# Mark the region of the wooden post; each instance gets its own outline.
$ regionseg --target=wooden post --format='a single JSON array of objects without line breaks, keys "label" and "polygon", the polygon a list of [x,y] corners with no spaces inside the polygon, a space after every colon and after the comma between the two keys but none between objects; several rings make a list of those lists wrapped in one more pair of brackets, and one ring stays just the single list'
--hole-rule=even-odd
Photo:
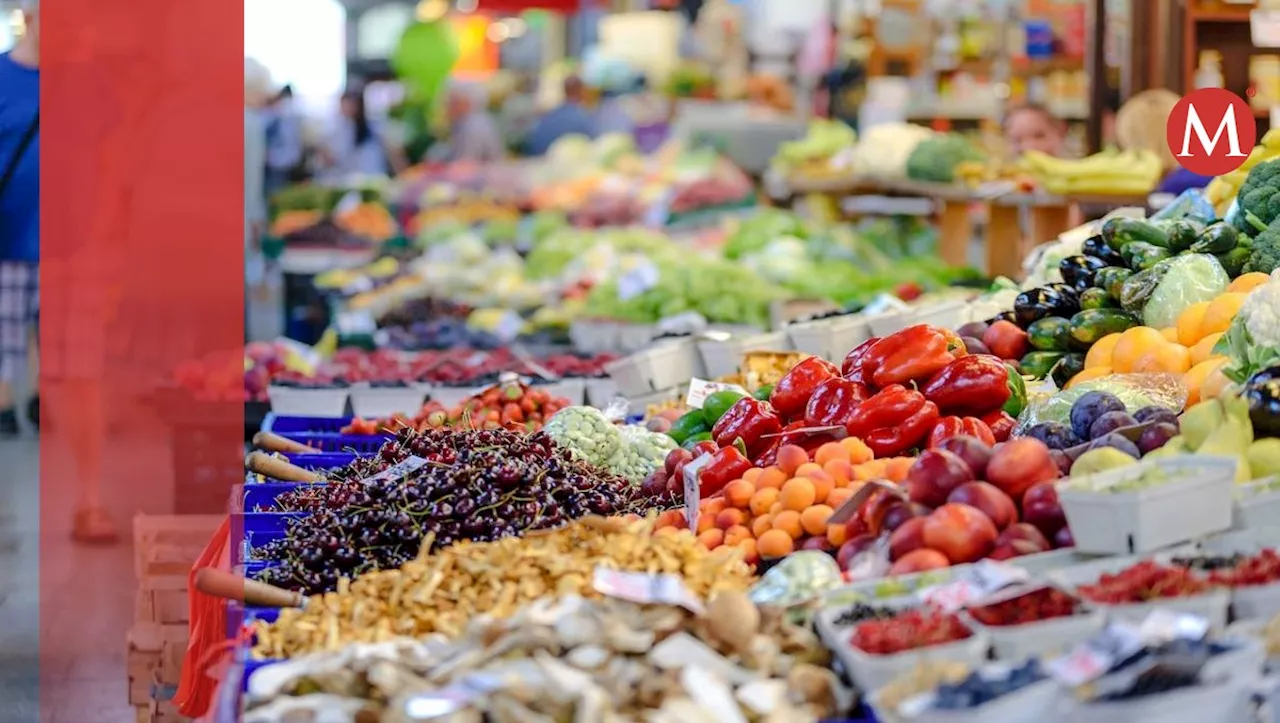
[{"label": "wooden post", "polygon": [[1030,207],[1029,229],[1020,252],[1023,257],[1037,245],[1057,239],[1059,235],[1071,228],[1070,221],[1071,206],[1064,201],[1060,204],[1056,203],[1049,205],[1035,205]]},{"label": "wooden post", "polygon": [[1086,61],[1086,72],[1089,84],[1090,114],[1086,124],[1088,150],[1090,154],[1101,152],[1103,143],[1102,130],[1102,118],[1107,106],[1108,86],[1105,46],[1106,42],[1106,0],[1091,0],[1088,5],[1088,27]]},{"label": "wooden post", "polygon": [[986,235],[986,271],[992,277],[1003,276],[1015,279],[1021,277],[1021,244],[1022,234],[1019,222],[1019,206],[991,202],[987,204],[988,216]]},{"label": "wooden post", "polygon": [[943,199],[941,203],[939,218],[939,250],[941,258],[948,264],[954,266],[967,266],[969,246],[972,238],[972,226],[969,215],[969,203],[963,200],[953,199]]}]

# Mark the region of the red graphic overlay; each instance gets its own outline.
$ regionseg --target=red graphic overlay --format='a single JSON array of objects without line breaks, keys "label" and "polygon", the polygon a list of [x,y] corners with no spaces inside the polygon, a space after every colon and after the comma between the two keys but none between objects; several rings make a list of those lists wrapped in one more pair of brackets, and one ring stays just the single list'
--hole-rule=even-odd
[{"label": "red graphic overlay", "polygon": [[[128,721],[153,688],[143,677],[152,663],[158,676],[171,677],[186,645],[186,616],[171,596],[215,529],[208,520],[174,514],[202,512],[225,516],[230,487],[242,480],[244,295],[243,13],[240,4],[197,0],[58,0],[44,3],[40,19],[41,125],[40,395],[40,677],[41,721]],[[175,369],[199,360],[207,372],[176,381]],[[148,539],[134,548],[135,528]]]},{"label": "red graphic overlay", "polygon": [[1217,88],[1207,88],[1195,91],[1183,97],[1173,109],[1167,122],[1167,142],[1178,163],[1184,168],[1200,175],[1217,176],[1232,172],[1243,164],[1256,143],[1257,131],[1253,111],[1247,102],[1230,91]]}]

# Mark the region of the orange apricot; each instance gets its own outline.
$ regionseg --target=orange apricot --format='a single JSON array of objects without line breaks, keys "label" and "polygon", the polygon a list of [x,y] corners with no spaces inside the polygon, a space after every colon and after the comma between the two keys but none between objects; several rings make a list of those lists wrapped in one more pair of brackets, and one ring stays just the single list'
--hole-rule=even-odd
[{"label": "orange apricot", "polygon": [[787,481],[783,486],[779,498],[785,509],[799,512],[814,504],[817,494],[813,481],[806,478],[796,477]]},{"label": "orange apricot", "polygon": [[910,457],[898,457],[890,459],[886,462],[884,476],[888,479],[895,482],[904,482],[911,467],[914,463],[915,459]]},{"label": "orange apricot", "polygon": [[827,463],[836,460],[848,460],[849,455],[846,449],[838,442],[829,442],[820,446],[814,454],[814,461],[819,465],[825,467]]},{"label": "orange apricot", "polygon": [[750,501],[756,490],[752,483],[743,479],[730,482],[726,485],[723,491],[724,497],[728,505],[739,510],[744,510],[748,508]]},{"label": "orange apricot", "polygon": [[763,488],[755,491],[749,502],[749,508],[752,513],[757,516],[766,514],[772,506],[778,499],[780,493],[778,489],[770,488]]},{"label": "orange apricot", "polygon": [[768,511],[768,515],[775,515],[780,512],[784,511],[785,508],[782,502],[779,500],[771,505]]},{"label": "orange apricot", "polygon": [[714,549],[723,544],[725,536],[723,530],[712,528],[698,534],[698,539],[703,545],[709,549]]},{"label": "orange apricot", "polygon": [[828,523],[826,532],[827,540],[832,546],[837,548],[844,544],[849,538],[848,529],[848,525],[844,523],[834,524]]},{"label": "orange apricot", "polygon": [[772,526],[774,530],[781,530],[787,533],[794,541],[804,535],[804,531],[799,512],[791,510],[784,510],[773,516]]},{"label": "orange apricot", "polygon": [[827,476],[821,465],[814,462],[809,462],[800,466],[793,475],[793,477],[812,477]]},{"label": "orange apricot", "polygon": [[825,475],[822,477],[811,477],[810,480],[813,485],[815,493],[815,503],[824,503],[835,487],[834,483],[830,477]]},{"label": "orange apricot", "polygon": [[751,523],[751,529],[754,537],[760,537],[766,531],[772,528],[772,516],[768,514],[764,514],[753,519]]},{"label": "orange apricot", "polygon": [[706,516],[711,516],[713,517],[728,506],[726,500],[722,497],[714,497],[702,500],[699,503],[700,514]]},{"label": "orange apricot", "polygon": [[700,513],[698,517],[696,531],[699,534],[717,528],[716,522],[717,514],[710,514]]},{"label": "orange apricot", "polygon": [[823,469],[832,480],[836,488],[845,487],[853,477],[853,465],[846,459],[838,459],[832,460],[823,465]]},{"label": "orange apricot", "polygon": [[776,466],[772,466],[765,469],[755,482],[756,489],[772,488],[777,489],[790,477]]},{"label": "orange apricot", "polygon": [[785,556],[794,551],[794,539],[787,532],[777,529],[771,529],[756,539],[756,548],[761,558],[776,558]]},{"label": "orange apricot", "polygon": [[845,502],[853,496],[853,490],[839,487],[832,490],[828,495],[824,503],[834,509],[839,509]]},{"label": "orange apricot", "polygon": [[764,468],[758,467],[753,467],[745,472],[742,476],[743,479],[754,484],[765,470]]},{"label": "orange apricot", "polygon": [[840,441],[840,445],[846,450],[850,462],[855,465],[870,461],[874,458],[873,452],[861,439],[854,437],[846,437]]},{"label": "orange apricot", "polygon": [[742,551],[744,561],[753,565],[759,561],[758,544],[756,539],[747,537],[741,540],[737,543],[737,547]]},{"label": "orange apricot", "polygon": [[797,469],[809,462],[809,457],[807,452],[802,448],[796,445],[787,444],[782,446],[778,449],[776,465],[789,477],[794,475]]},{"label": "orange apricot", "polygon": [[752,538],[751,531],[746,527],[742,525],[736,525],[729,528],[724,531],[724,544],[730,546],[735,546],[744,539]]},{"label": "orange apricot", "polygon": [[827,529],[828,521],[834,511],[831,507],[823,504],[819,504],[810,507],[801,513],[801,522],[802,526],[807,533],[811,535],[821,535],[825,533]]},{"label": "orange apricot", "polygon": [[737,525],[741,525],[747,521],[747,515],[743,510],[735,508],[728,508],[715,515],[715,526],[724,529]]}]

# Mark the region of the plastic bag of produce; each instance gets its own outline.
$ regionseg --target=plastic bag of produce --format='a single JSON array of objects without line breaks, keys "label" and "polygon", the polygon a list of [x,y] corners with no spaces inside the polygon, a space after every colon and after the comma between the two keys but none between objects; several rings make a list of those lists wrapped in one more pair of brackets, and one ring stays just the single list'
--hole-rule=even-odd
[{"label": "plastic bag of produce", "polygon": [[677,447],[674,439],[667,435],[652,432],[640,425],[629,425],[621,428],[620,434],[622,442],[618,450],[610,460],[608,467],[609,471],[638,485],[651,473],[664,465],[667,454]]},{"label": "plastic bag of produce", "polygon": [[1165,271],[1143,308],[1143,320],[1146,325],[1158,329],[1174,326],[1182,312],[1189,306],[1202,301],[1210,301],[1223,293],[1230,282],[1229,277],[1217,259],[1207,254],[1184,254],[1169,260]]},{"label": "plastic bag of produce", "polygon": [[1197,221],[1203,224],[1208,224],[1217,219],[1213,204],[1206,198],[1202,189],[1189,189],[1181,194],[1172,202],[1151,216],[1151,220],[1158,221],[1170,221],[1182,219]]},{"label": "plastic bag of produce", "polygon": [[822,594],[843,584],[841,572],[835,560],[823,551],[803,550],[788,556],[768,571],[750,592],[750,597],[756,604],[789,607],[806,603]]},{"label": "plastic bag of produce", "polygon": [[1014,435],[1019,435],[1034,425],[1047,422],[1069,423],[1070,410],[1074,402],[1089,391],[1101,391],[1113,394],[1123,402],[1127,409],[1135,411],[1150,406],[1164,407],[1180,413],[1186,401],[1188,392],[1178,376],[1166,374],[1116,374],[1077,384],[1069,389],[1052,394],[1033,395],[1020,417]]},{"label": "plastic bag of produce", "polygon": [[601,468],[606,468],[623,443],[621,434],[600,409],[584,406],[570,406],[559,411],[548,420],[543,429],[557,444],[569,450],[574,457]]}]

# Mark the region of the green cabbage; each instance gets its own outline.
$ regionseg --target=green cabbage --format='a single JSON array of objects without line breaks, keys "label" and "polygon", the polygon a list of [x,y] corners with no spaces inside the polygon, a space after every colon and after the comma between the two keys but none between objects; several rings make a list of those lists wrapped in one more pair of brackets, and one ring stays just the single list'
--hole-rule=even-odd
[{"label": "green cabbage", "polygon": [[582,406],[569,406],[555,413],[544,426],[543,431],[560,446],[565,448],[576,458],[598,467],[605,468],[623,444],[622,436],[615,425],[597,408]]},{"label": "green cabbage", "polygon": [[1165,274],[1143,308],[1143,320],[1147,326],[1162,329],[1174,326],[1184,309],[1196,303],[1213,300],[1224,292],[1231,281],[1222,266],[1213,256],[1204,254],[1185,254],[1170,260]]}]

